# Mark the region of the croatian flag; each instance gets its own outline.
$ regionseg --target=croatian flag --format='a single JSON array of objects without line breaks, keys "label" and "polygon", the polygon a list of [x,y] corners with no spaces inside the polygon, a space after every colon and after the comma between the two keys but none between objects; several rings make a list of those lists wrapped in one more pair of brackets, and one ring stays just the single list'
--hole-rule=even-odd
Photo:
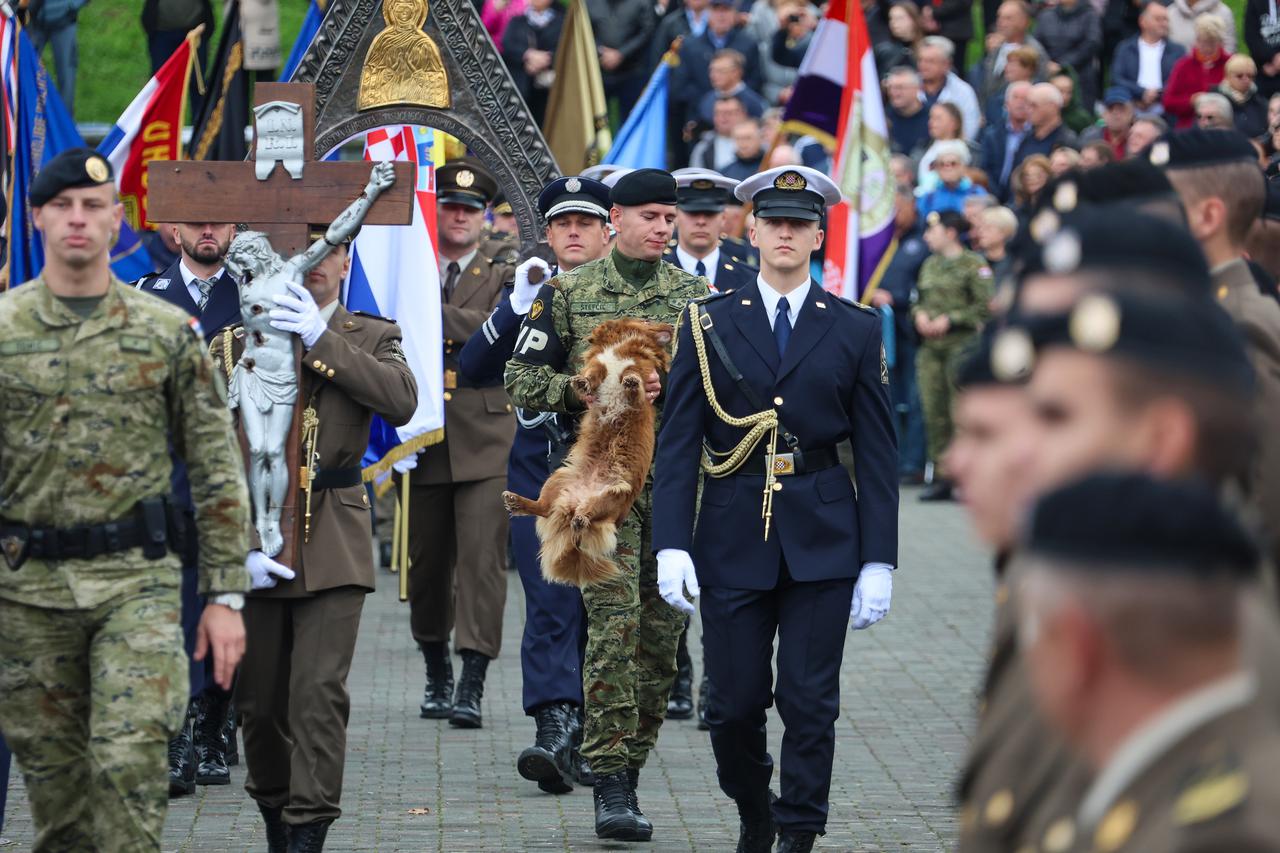
[{"label": "croatian flag", "polygon": [[783,129],[810,134],[834,151],[831,177],[839,186],[846,200],[828,211],[826,254],[823,277],[824,288],[852,299],[863,301],[878,284],[891,253],[895,192],[889,167],[890,153],[888,130],[872,50],[860,4],[854,0],[833,0],[817,29],[799,70],[797,81],[783,117]]},{"label": "croatian flag", "polygon": [[153,160],[182,160],[181,130],[185,111],[185,98],[196,46],[194,36],[188,36],[133,100],[97,148],[112,164],[118,191],[130,227],[136,231],[155,226],[147,220],[147,166]]},{"label": "croatian flag", "polygon": [[371,430],[370,444],[364,459],[366,481],[384,482],[393,463],[443,439],[444,416],[443,389],[443,340],[437,246],[435,169],[445,160],[442,134],[430,128],[403,126],[372,129],[365,137],[364,159],[368,162],[405,161],[415,162],[417,179],[412,224],[405,226],[364,226],[354,242],[344,302],[348,310],[360,310],[393,319],[399,324],[403,336],[402,349],[419,387],[418,409],[407,424],[394,428],[375,415]]}]

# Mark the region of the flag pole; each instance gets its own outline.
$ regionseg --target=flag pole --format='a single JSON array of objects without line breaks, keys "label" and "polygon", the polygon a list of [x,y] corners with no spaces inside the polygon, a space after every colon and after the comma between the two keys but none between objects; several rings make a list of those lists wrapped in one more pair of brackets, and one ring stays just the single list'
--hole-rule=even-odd
[{"label": "flag pole", "polygon": [[[12,279],[12,264],[14,245],[14,184],[16,179],[15,162],[15,146],[9,145],[7,155],[9,167],[9,180],[6,187],[6,232],[8,239],[4,270],[4,280],[0,289],[0,293],[10,288]],[[9,4],[5,1],[4,8],[14,29],[12,34],[14,73],[12,78],[15,82],[13,93],[14,100],[12,114],[15,124],[18,117],[19,106],[18,101],[21,91],[21,85],[16,85],[19,70],[21,25],[15,12]],[[16,126],[11,126],[9,135],[16,138],[17,132]],[[6,110],[6,123],[9,119],[10,112]]]}]

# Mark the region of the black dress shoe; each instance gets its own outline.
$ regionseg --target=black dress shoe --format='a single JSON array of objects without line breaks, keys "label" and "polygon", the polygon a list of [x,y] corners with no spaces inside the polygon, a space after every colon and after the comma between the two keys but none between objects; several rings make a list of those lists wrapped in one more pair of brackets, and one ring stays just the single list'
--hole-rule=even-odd
[{"label": "black dress shoe", "polygon": [[740,817],[740,833],[736,853],[771,853],[778,828],[772,816],[771,804],[777,798],[771,791],[767,794],[753,799],[736,801]]},{"label": "black dress shoe", "polygon": [[169,798],[193,794],[196,787],[196,772],[197,766],[193,740],[193,728],[192,709],[189,705],[187,714],[183,721],[182,727],[177,735],[169,741],[168,753],[169,767]]},{"label": "black dress shoe", "polygon": [[951,483],[943,478],[935,481],[921,492],[918,499],[922,502],[938,502],[949,501],[953,499],[953,488]]},{"label": "black dress shoe", "polygon": [[446,643],[421,643],[426,669],[426,683],[423,700],[420,706],[420,717],[430,719],[448,719],[453,711],[454,681],[452,663]]},{"label": "black dress shoe", "polygon": [[811,853],[817,833],[810,831],[789,831],[783,830],[778,839],[776,853]]},{"label": "black dress shoe", "polygon": [[288,853],[318,853],[322,852],[327,831],[333,820],[322,820],[304,824],[291,826],[289,830],[289,842]]},{"label": "black dress shoe", "polygon": [[670,691],[666,715],[668,719],[683,720],[693,717],[693,704],[692,689],[693,671],[691,659],[687,646],[688,622],[680,635],[676,658],[677,672]]},{"label": "black dress shoe", "polygon": [[230,773],[226,761],[225,729],[227,698],[210,692],[196,700],[196,713],[194,725],[194,747],[197,760],[196,781],[197,785],[230,785]]},{"label": "black dress shoe", "polygon": [[707,720],[707,710],[711,695],[711,686],[707,675],[704,668],[704,672],[699,686],[697,716],[697,728],[701,731],[709,731],[710,726]]},{"label": "black dress shoe", "polygon": [[637,834],[642,836],[636,840],[646,841],[650,840],[653,829],[651,821],[644,815],[639,806],[637,791],[638,785],[639,769],[633,768],[628,768],[627,772],[629,793],[628,803],[635,816],[637,830]]},{"label": "black dress shoe", "polygon": [[233,702],[228,702],[226,722],[224,730],[224,735],[226,746],[226,762],[228,766],[235,766],[239,764],[239,756],[235,710]]},{"label": "black dress shoe", "polygon": [[266,838],[268,845],[268,853],[289,853],[289,826],[283,822],[281,808],[272,808],[259,803],[259,808],[264,820],[266,831]]},{"label": "black dress shoe", "polygon": [[452,712],[449,718],[450,725],[461,728],[482,728],[481,700],[483,696],[484,684],[489,658],[476,651],[467,649],[459,652],[463,662],[463,669],[454,698]]},{"label": "black dress shoe", "polygon": [[540,789],[548,793],[559,794],[572,792],[572,785],[569,780],[569,754],[572,748],[572,724],[569,716],[571,707],[563,703],[549,703],[536,709],[534,714],[536,729],[534,744],[522,751],[518,758],[517,767],[519,774],[524,778],[537,782]]},{"label": "black dress shoe", "polygon": [[600,838],[627,841],[642,841],[649,840],[649,835],[641,836],[636,817],[629,804],[629,779],[625,770],[613,773],[597,776],[593,792],[596,836]]}]

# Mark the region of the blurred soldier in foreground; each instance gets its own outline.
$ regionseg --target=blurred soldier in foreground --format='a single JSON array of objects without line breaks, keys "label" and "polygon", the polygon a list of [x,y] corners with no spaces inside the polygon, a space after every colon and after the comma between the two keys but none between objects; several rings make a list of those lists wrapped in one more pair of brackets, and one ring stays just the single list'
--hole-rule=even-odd
[{"label": "blurred soldier in foreground", "polygon": [[0,580],[0,726],[23,772],[36,829],[36,851],[158,850],[167,806],[167,745],[182,723],[188,699],[187,660],[180,633],[180,509],[168,504],[172,449],[187,465],[200,544],[200,592],[210,599],[197,627],[195,659],[215,658],[215,681],[227,690],[244,649],[243,604],[249,499],[221,384],[207,356],[199,323],[182,311],[118,282],[109,271],[109,252],[123,220],[108,162],[88,148],[61,152],[38,173],[29,190],[35,226],[42,232],[47,264],[39,277],[0,296],[0,549],[7,564]]}]

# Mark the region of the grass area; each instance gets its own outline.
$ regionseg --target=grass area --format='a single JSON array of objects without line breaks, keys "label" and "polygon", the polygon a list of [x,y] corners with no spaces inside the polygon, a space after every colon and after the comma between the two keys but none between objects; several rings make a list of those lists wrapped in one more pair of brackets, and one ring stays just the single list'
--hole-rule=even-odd
[{"label": "grass area", "polygon": [[[140,20],[141,3],[136,0],[92,0],[80,13],[78,32],[79,50],[75,119],[80,122],[113,123],[150,77],[151,71],[146,39]],[[282,61],[289,54],[306,12],[309,0],[279,0],[280,32]],[[219,33],[208,34],[210,60],[212,64]],[[220,1],[213,3],[220,30],[222,5]],[[52,68],[52,53],[46,47],[45,56],[46,68]]]}]

